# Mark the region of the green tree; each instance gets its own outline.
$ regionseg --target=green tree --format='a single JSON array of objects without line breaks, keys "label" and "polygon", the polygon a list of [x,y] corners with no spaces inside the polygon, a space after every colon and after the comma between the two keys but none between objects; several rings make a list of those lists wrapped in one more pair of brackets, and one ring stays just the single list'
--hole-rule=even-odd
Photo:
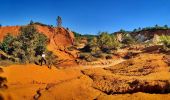
[{"label": "green tree", "polygon": [[62,19],[59,15],[57,18],[57,25],[58,27],[62,27]]},{"label": "green tree", "polygon": [[168,25],[164,25],[164,28],[167,29],[168,29]]},{"label": "green tree", "polygon": [[4,51],[5,53],[9,53],[9,51],[11,48],[11,44],[14,39],[14,37],[9,33],[7,33],[7,34],[4,38],[1,44],[0,45],[0,49]]},{"label": "green tree", "polygon": [[127,32],[123,29],[119,29],[121,30],[118,32],[125,33]]},{"label": "green tree", "polygon": [[31,19],[30,24],[31,25],[35,24],[34,23]]},{"label": "green tree", "polygon": [[170,36],[167,36],[163,35],[161,36],[160,37],[160,43],[162,43],[165,47],[166,48],[170,48]]},{"label": "green tree", "polygon": [[142,30],[140,26],[138,29],[138,31],[141,31]]},{"label": "green tree", "polygon": [[98,41],[97,37],[95,37],[92,39],[91,40],[89,43],[90,48],[91,52],[95,53],[100,50],[98,43]]},{"label": "green tree", "polygon": [[135,29],[134,28],[133,32],[137,32],[139,30]]},{"label": "green tree", "polygon": [[14,41],[12,45],[13,47],[13,51],[14,49],[13,54],[16,56],[14,57],[18,57],[22,60],[21,61],[25,63],[27,60],[30,63],[34,62],[36,59],[38,55],[42,54],[42,52],[44,52],[46,48],[46,44],[47,38],[45,35],[38,32],[37,32],[36,28],[32,25],[27,25],[29,26],[25,26],[21,28],[20,32],[21,32],[19,36],[17,37],[16,41]]},{"label": "green tree", "polygon": [[135,39],[129,34],[123,34],[122,38],[123,38],[122,44],[123,43],[125,45],[130,45],[134,43],[135,43]]},{"label": "green tree", "polygon": [[116,37],[107,33],[108,32],[102,32],[98,37],[98,45],[102,50],[105,49],[117,49],[121,46],[120,45],[119,41],[117,41]]},{"label": "green tree", "polygon": [[159,25],[156,24],[155,27],[157,29],[159,29]]}]

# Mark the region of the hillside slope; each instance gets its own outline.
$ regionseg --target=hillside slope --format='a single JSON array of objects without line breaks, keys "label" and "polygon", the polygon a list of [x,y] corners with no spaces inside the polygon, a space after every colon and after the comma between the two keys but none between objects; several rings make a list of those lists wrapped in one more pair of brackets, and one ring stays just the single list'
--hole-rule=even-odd
[{"label": "hillside slope", "polygon": [[[68,46],[72,45],[74,41],[74,35],[71,31],[66,29],[62,27],[52,27],[37,25],[35,25],[36,28],[38,32],[45,34],[49,39],[49,43],[47,48],[51,51],[52,51],[58,56],[62,59],[73,59],[74,57],[69,54],[68,53],[63,51],[58,51],[62,48],[64,49]],[[5,27],[1,27],[0,30],[0,41],[2,41],[4,36],[8,33],[10,33],[15,36],[18,35],[20,30],[21,26],[9,26]]]},{"label": "hillside slope", "polygon": [[[55,45],[60,46],[67,46],[72,44],[74,39],[74,35],[71,31],[64,29],[66,28],[60,27],[53,27],[55,28],[46,26],[35,25],[35,26],[38,31],[39,32],[45,34],[50,40],[53,39],[54,39],[55,43]],[[10,33],[15,36],[18,35],[20,30],[21,26],[8,26],[4,27],[1,27],[0,30],[0,41],[2,41],[4,36],[8,33]]]},{"label": "hillside slope", "polygon": [[135,36],[139,34],[144,35],[144,36],[150,38],[148,39],[152,39],[154,36],[155,35],[160,35],[158,36],[165,35],[170,35],[170,29],[154,29],[152,30],[144,30],[137,32],[132,32],[131,34]]},{"label": "hillside slope", "polygon": [[7,26],[5,27],[0,27],[0,41],[2,41],[4,36],[8,33],[10,33],[15,36],[18,35],[20,27],[21,26]]}]

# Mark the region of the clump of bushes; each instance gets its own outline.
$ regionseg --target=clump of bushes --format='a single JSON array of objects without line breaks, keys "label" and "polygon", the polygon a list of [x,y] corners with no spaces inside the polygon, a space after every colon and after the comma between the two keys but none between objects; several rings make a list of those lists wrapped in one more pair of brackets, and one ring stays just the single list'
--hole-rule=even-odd
[{"label": "clump of bushes", "polygon": [[[83,56],[81,55],[78,57],[81,59],[86,59],[84,60],[89,61],[87,58],[90,58],[90,61],[95,60],[100,58],[101,59],[110,59],[112,58],[111,53],[112,50],[116,50],[120,48],[121,48],[122,44],[115,38],[117,37],[106,32],[103,32],[101,33],[97,36],[91,39],[86,46],[82,49],[80,50],[85,53],[86,53],[86,57],[84,54]],[[107,55],[110,54],[110,56]]]},{"label": "clump of bushes", "polygon": [[168,50],[167,49],[169,50],[170,48],[170,36],[167,36],[164,35],[160,36],[160,43],[164,45],[164,49]]},{"label": "clump of bushes", "polygon": [[151,30],[158,30],[156,29],[163,30],[170,29],[168,26],[169,25],[160,26],[156,24],[155,26],[151,27],[140,28],[140,26],[138,29],[134,29],[133,32],[137,32]]},{"label": "clump of bushes", "polygon": [[107,33],[108,32],[103,32],[98,35],[100,36],[95,37],[90,41],[88,45],[90,46],[92,52],[95,52],[101,50],[103,52],[107,52],[107,50],[116,50],[120,48],[121,47],[121,43],[117,40],[115,36]]},{"label": "clump of bushes", "polygon": [[42,26],[53,27],[53,25],[49,25],[38,22],[34,22],[31,20],[29,24],[30,25],[38,25]]},{"label": "clump of bushes", "polygon": [[54,55],[52,51],[48,51],[47,54],[48,56],[46,58],[48,67],[51,67],[52,65],[57,66],[58,64],[58,56]]},{"label": "clump of bushes", "polygon": [[122,44],[125,46],[129,46],[136,43],[136,40],[129,34],[126,33],[122,35]]},{"label": "clump of bushes", "polygon": [[[44,52],[48,53],[49,52],[46,48],[48,39],[44,34],[38,32],[34,26],[35,25],[27,25],[29,26],[25,26],[21,27],[20,31],[20,35],[19,35],[16,37],[12,36],[11,34],[7,34],[4,38],[2,42],[1,44],[0,42],[0,49],[8,55],[18,59],[18,61],[16,62],[23,63],[37,63],[35,62],[39,61],[41,54]],[[48,55],[47,53],[47,57],[50,56],[52,56],[52,54]],[[51,63],[51,59],[49,59],[50,61]],[[48,58],[47,61],[48,63]]]},{"label": "clump of bushes", "polygon": [[83,60],[87,61],[88,62],[96,61],[98,59],[91,55],[93,54],[90,53],[80,53],[79,56],[80,59]]}]

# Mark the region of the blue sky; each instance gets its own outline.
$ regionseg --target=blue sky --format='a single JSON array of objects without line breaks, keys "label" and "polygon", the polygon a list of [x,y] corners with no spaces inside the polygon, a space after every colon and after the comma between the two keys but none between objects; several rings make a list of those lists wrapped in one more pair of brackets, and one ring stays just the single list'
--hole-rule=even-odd
[{"label": "blue sky", "polygon": [[121,29],[129,30],[133,30],[135,28],[142,27],[153,26],[156,24],[160,25],[164,25],[166,24],[170,26],[170,0],[0,0],[0,22],[3,26],[8,25],[24,25],[30,22],[30,20],[41,22],[47,24],[57,25],[56,24],[56,19],[58,15],[62,17],[63,21],[63,25],[64,27],[68,27],[72,30],[82,33],[87,34],[95,34],[101,31],[113,32],[117,31]]}]

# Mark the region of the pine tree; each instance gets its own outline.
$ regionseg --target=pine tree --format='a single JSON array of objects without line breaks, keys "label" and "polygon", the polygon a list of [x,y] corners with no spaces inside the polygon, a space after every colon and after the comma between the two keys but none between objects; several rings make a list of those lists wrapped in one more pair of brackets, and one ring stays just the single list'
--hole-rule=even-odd
[{"label": "pine tree", "polygon": [[35,24],[34,23],[31,19],[30,24],[31,25]]},{"label": "pine tree", "polygon": [[57,25],[58,27],[62,27],[62,19],[59,15],[57,18]]}]

